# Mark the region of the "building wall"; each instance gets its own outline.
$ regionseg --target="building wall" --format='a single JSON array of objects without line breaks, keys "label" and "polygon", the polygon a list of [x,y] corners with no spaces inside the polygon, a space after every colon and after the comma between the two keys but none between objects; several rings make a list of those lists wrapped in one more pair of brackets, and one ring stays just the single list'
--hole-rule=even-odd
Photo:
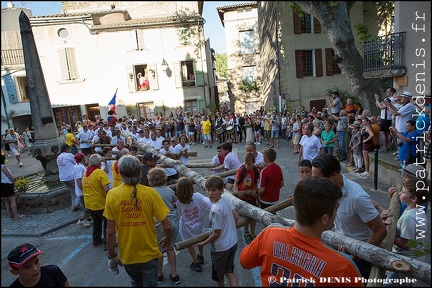
[{"label": "building wall", "polygon": [[[260,50],[258,36],[258,17],[256,5],[249,2],[236,7],[225,9],[224,18],[225,35],[228,69],[228,77],[230,84],[231,91],[230,100],[231,107],[234,111],[242,113],[246,111],[251,112],[259,109],[261,102],[260,92],[245,93],[244,91],[239,90],[239,84],[241,84],[243,76],[243,67],[251,66],[256,66],[256,72],[258,83],[260,80]],[[255,39],[254,43],[255,53],[251,54],[241,54],[240,39],[240,31],[250,30],[254,30]]]},{"label": "building wall", "polygon": [[[204,41],[204,31],[201,24],[199,36],[188,45],[180,44],[178,28],[174,25],[158,25],[145,20],[184,14],[199,13],[199,1],[177,2],[130,2],[116,1],[90,2],[63,1],[63,10],[66,14],[31,18],[32,27],[51,103],[54,108],[79,106],[81,114],[86,114],[86,105],[94,104],[99,105],[101,117],[106,119],[109,102],[117,89],[117,115],[126,115],[126,106],[150,101],[156,110],[161,111],[164,106],[166,113],[173,111],[179,106],[185,106],[185,101],[196,100],[198,110],[210,108],[209,77],[214,77],[211,57]],[[79,77],[74,80],[62,80],[61,65],[58,50],[71,47],[75,49]],[[155,71],[149,91],[135,91],[129,87],[135,84],[136,74],[131,82],[129,74],[133,71],[132,66],[143,64]],[[182,87],[180,61],[194,60],[195,72],[202,74],[203,85],[199,85],[197,80],[197,86]],[[142,29],[144,48],[136,50],[133,47],[136,41],[132,36],[134,29]],[[8,104],[9,109],[19,110],[20,114],[30,114],[29,102]],[[62,39],[58,35],[58,30],[66,27],[70,36]],[[93,19],[100,20],[101,26],[96,26],[89,16],[89,12],[94,12]],[[110,27],[110,31],[106,30],[92,31],[91,27]],[[121,11],[114,14],[104,13],[111,10],[111,5],[115,5],[114,9]],[[130,20],[135,24],[129,28],[121,27]],[[163,58],[168,64],[167,68],[162,67]],[[2,77],[2,88],[8,97]],[[25,76],[24,70],[14,74]],[[13,39],[2,32],[2,37]],[[5,69],[11,68],[2,66],[2,76]],[[102,9],[107,11],[103,13],[96,13]],[[129,14],[130,18],[123,18]],[[81,19],[85,20],[85,26]],[[208,71],[212,72],[209,76]]]},{"label": "building wall", "polygon": [[394,86],[400,94],[405,90],[411,91],[415,95],[421,95],[426,90],[431,92],[431,85],[430,81],[431,77],[431,35],[430,31],[431,25],[431,3],[419,1],[395,1],[395,19],[394,32],[406,32],[405,37],[405,60],[407,73],[402,78],[407,77],[404,79],[395,79]]},{"label": "building wall", "polygon": [[[293,10],[289,7],[291,2],[280,2],[258,1],[258,10],[261,53],[262,93],[261,97],[265,104],[265,109],[275,108],[279,110],[279,103],[282,93],[286,95],[287,103],[293,109],[299,109],[303,106],[309,109],[311,101],[325,99],[325,90],[336,87],[342,90],[352,90],[345,76],[341,74],[326,76],[326,68],[325,49],[332,47],[322,28],[320,33],[308,33],[294,34]],[[295,50],[310,50],[321,49],[321,57],[323,76],[296,77],[296,65]],[[350,10],[351,27],[359,23],[363,23],[365,19],[363,15],[366,9],[373,15],[374,6],[364,5],[360,2],[356,2]],[[377,27],[372,28],[375,19],[369,16],[371,34],[376,33]],[[354,27],[353,30],[355,41],[361,50],[361,43]],[[276,31],[279,31],[279,41],[276,41]]]}]

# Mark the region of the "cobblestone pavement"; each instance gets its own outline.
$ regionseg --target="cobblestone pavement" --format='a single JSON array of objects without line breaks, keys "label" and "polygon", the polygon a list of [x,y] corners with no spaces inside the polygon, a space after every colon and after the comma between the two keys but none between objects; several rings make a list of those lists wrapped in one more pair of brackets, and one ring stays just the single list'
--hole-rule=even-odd
[{"label": "cobblestone pavement", "polygon": [[[6,259],[8,253],[13,246],[26,242],[33,243],[45,251],[42,258],[42,264],[56,264],[60,266],[70,280],[72,286],[130,286],[130,280],[124,271],[114,277],[107,270],[105,254],[101,247],[95,249],[91,244],[91,228],[87,229],[75,224],[80,215],[79,211],[73,212],[68,208],[44,214],[33,214],[22,211],[26,216],[20,219],[13,220],[8,218],[3,208],[1,212],[2,260],[2,286],[7,286],[13,281],[14,277],[9,271]],[[187,250],[177,251],[177,269],[182,282],[179,286],[193,286],[197,287],[216,286],[211,279],[210,249],[207,244],[205,251],[206,262],[201,273],[194,272],[189,269],[191,258]],[[292,155],[288,142],[281,140],[280,149],[276,149],[277,153],[276,161],[282,168],[286,183],[281,192],[281,200],[292,194],[295,186],[299,179],[297,171],[297,155]],[[384,207],[388,207],[390,198],[386,194],[388,185],[378,182],[378,190],[373,190],[373,179],[365,179],[356,174],[343,170],[344,175],[357,182],[378,202]],[[10,157],[6,165],[15,177],[31,175],[41,171],[42,167],[39,161],[24,153],[22,157],[23,167],[19,167],[14,158]],[[259,268],[246,270],[241,267],[236,256],[235,270],[240,286],[260,286]],[[205,148],[200,144],[191,147],[192,151],[197,151],[198,157],[190,157],[190,163],[209,163],[216,154],[216,142],[212,148]],[[233,152],[242,160],[245,152],[245,143],[233,144]],[[161,286],[176,286],[169,280],[169,267],[165,258],[164,267],[165,282]],[[238,229],[239,246],[237,250],[237,255],[246,245],[242,236],[244,229]],[[288,218],[294,219],[293,207],[285,208],[283,215]],[[204,176],[211,174],[209,170],[194,168],[193,170]],[[257,232],[261,231],[264,227],[261,223],[257,223]],[[256,148],[260,151],[269,146],[261,145]],[[429,228],[430,226],[430,208],[428,212]],[[196,191],[203,192],[198,186]]]}]

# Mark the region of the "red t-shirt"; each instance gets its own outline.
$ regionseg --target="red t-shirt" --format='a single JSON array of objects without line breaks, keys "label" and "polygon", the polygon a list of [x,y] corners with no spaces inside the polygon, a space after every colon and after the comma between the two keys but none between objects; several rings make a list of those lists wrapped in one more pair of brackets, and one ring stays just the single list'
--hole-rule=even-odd
[{"label": "red t-shirt", "polygon": [[[243,181],[238,183],[238,191],[240,191],[251,190],[255,188],[257,183],[258,179],[256,179],[255,172],[254,170],[247,170],[246,168],[246,172],[244,176]],[[252,196],[243,195],[240,195],[239,198],[246,201],[253,200],[256,198]],[[237,171],[236,174],[236,179],[240,179],[242,172],[243,168],[243,164]]]},{"label": "red t-shirt", "polygon": [[280,190],[281,186],[281,181],[284,180],[282,171],[279,165],[275,163],[270,164],[263,169],[260,174],[260,187],[265,187],[265,192],[261,195],[260,200],[264,203],[269,204],[273,204],[279,200]]}]

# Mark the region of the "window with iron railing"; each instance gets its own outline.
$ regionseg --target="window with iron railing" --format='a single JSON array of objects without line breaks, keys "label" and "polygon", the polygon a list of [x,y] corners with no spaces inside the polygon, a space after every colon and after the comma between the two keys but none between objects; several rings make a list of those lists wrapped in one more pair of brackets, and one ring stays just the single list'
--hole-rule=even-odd
[{"label": "window with iron railing", "polygon": [[400,32],[387,35],[382,37],[377,40],[371,41],[365,41],[363,45],[364,59],[363,72],[375,72],[379,71],[390,70],[405,69],[404,56],[405,36],[405,32]]}]

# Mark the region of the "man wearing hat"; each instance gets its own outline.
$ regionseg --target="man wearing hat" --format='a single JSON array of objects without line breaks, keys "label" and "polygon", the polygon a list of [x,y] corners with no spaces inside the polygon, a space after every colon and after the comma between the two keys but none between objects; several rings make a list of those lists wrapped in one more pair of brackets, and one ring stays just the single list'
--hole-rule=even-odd
[{"label": "man wearing hat", "polygon": [[397,109],[393,104],[393,103],[386,101],[385,103],[388,108],[389,106],[389,109],[392,115],[395,116],[395,126],[397,130],[401,132],[405,132],[405,126],[408,120],[412,120],[413,119],[413,115],[416,113],[416,109],[414,105],[413,105],[411,101],[412,97],[412,93],[408,91],[404,91],[401,96],[401,103],[400,101],[401,106]]},{"label": "man wearing hat", "polygon": [[150,186],[147,176],[149,171],[150,170],[155,167],[157,162],[160,158],[160,157],[153,153],[148,152],[143,155],[142,159],[141,174],[139,181],[139,183],[146,186]]},{"label": "man wearing hat", "polygon": [[27,243],[15,247],[10,252],[7,258],[10,268],[10,272],[14,275],[18,276],[10,286],[11,287],[70,287],[70,285],[67,278],[58,266],[54,265],[49,265],[41,266],[40,264],[39,255],[43,253],[43,251],[32,245]]}]

